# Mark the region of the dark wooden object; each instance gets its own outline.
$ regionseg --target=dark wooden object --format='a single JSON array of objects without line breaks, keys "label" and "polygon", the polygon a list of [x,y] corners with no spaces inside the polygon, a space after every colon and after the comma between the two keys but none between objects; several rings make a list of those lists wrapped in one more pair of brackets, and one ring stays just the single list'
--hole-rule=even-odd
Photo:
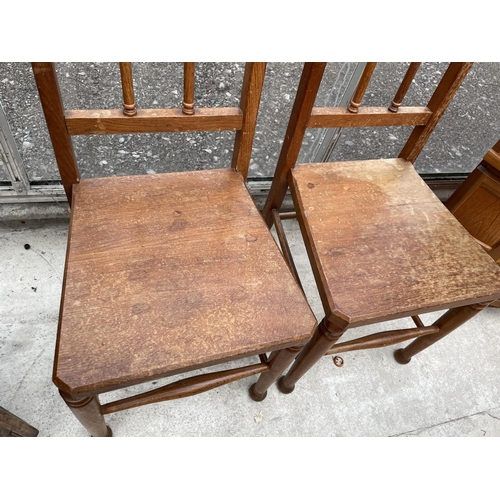
[{"label": "dark wooden object", "polygon": [[0,437],[36,437],[39,433],[39,431],[18,417],[1,407],[0,408]]},{"label": "dark wooden object", "polygon": [[[500,266],[500,140],[488,151],[481,162],[456,191],[452,195],[446,203],[447,207],[460,222]],[[500,301],[496,301],[490,305],[500,308]]]},{"label": "dark wooden object", "polygon": [[[314,108],[314,102],[326,63],[305,63],[303,72],[270,193],[264,209],[264,216],[269,226],[277,222],[276,213],[289,186],[306,248],[325,311],[325,315],[313,337],[299,354],[286,376],[280,379],[278,386],[283,393],[291,393],[297,381],[323,356],[352,350],[387,346],[406,340],[415,339],[409,346],[395,351],[398,363],[407,363],[412,356],[439,340],[479,312],[486,304],[500,297],[500,269],[425,184],[412,165],[470,68],[471,63],[451,63],[426,107],[409,109],[399,106],[418,67],[414,62],[407,72],[392,104],[397,109],[356,107],[357,114],[338,108]],[[307,126],[397,126],[416,125],[399,158],[295,165]],[[411,316],[417,328],[378,333],[336,345],[346,329]],[[447,309],[446,313],[431,326],[425,327],[418,314]],[[359,103],[374,66],[367,68],[353,100],[355,104]],[[276,226],[281,240],[285,233]]]},{"label": "dark wooden object", "polygon": [[[105,424],[104,415],[142,405],[194,395],[246,377],[262,374],[263,378],[251,388],[250,395],[255,401],[264,399],[268,387],[280,376],[315,330],[316,320],[245,185],[266,63],[248,63],[244,76],[240,108],[197,110],[191,116],[181,110],[139,110],[136,116],[124,116],[121,110],[75,111],[53,114],[53,109],[62,109],[61,97],[56,85],[54,66],[50,63],[32,63],[49,129],[55,124],[65,135],[93,131],[92,126],[103,133],[162,130],[237,129],[232,168],[148,175],[85,179],[66,188],[72,194],[70,227],[54,367],[53,379],[67,405],[93,436],[111,436],[111,430]],[[259,356],[258,362],[238,368],[191,377],[133,397],[101,405],[98,396],[106,392],[251,356]],[[54,141],[56,157],[66,157],[71,144]],[[274,355],[268,359],[265,353],[273,351]]]}]

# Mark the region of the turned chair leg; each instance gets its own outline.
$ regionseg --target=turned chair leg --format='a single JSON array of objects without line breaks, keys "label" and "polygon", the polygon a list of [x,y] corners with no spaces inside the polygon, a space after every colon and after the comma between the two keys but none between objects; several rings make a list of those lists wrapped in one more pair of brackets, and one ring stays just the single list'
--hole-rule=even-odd
[{"label": "turned chair leg", "polygon": [[281,392],[287,394],[291,393],[294,389],[296,383],[318,360],[322,358],[340,338],[347,328],[339,329],[330,323],[324,318],[320,323],[312,338],[300,353],[292,366],[286,375],[278,380],[278,387]]},{"label": "turned chair leg", "polygon": [[106,424],[101,410],[101,406],[97,395],[80,399],[74,397],[62,391],[59,391],[61,396],[67,405],[76,417],[92,436],[97,437],[112,437],[112,430]]},{"label": "turned chair leg", "polygon": [[489,303],[483,303],[470,305],[452,309],[449,310],[434,322],[433,326],[439,326],[439,332],[434,334],[423,336],[416,339],[406,347],[395,351],[394,356],[396,361],[401,364],[405,364],[409,363],[412,357],[438,341],[472,318],[490,304]]},{"label": "turned chair leg", "polygon": [[269,359],[270,369],[267,371],[261,374],[257,382],[252,385],[249,390],[249,396],[255,401],[263,401],[267,395],[267,390],[277,379],[293,361],[304,345],[299,345],[273,352]]}]

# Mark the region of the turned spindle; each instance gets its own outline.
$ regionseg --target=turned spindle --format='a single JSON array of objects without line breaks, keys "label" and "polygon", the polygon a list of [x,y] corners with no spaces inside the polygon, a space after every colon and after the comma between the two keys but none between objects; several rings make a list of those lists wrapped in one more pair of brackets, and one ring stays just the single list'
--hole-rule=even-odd
[{"label": "turned spindle", "polygon": [[136,105],[134,95],[132,73],[131,62],[120,62],[120,69],[122,85],[123,99],[123,114],[127,116],[133,116],[137,114]]},{"label": "turned spindle", "polygon": [[195,68],[195,62],[184,62],[184,99],[182,103],[182,110],[183,114],[188,115],[194,115],[194,90]]},{"label": "turned spindle", "polygon": [[420,62],[412,62],[409,67],[396,94],[396,95],[388,109],[390,111],[396,113],[401,105],[404,98],[421,64]]},{"label": "turned spindle", "polygon": [[365,68],[359,81],[354,94],[347,108],[349,112],[353,113],[357,113],[370,80],[377,63],[373,62],[367,62]]}]

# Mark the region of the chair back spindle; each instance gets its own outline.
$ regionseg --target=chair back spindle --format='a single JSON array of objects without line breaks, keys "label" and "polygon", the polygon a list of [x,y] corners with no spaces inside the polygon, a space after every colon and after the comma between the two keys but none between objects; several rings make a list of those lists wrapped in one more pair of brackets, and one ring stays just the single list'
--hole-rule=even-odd
[{"label": "chair back spindle", "polygon": [[184,99],[182,105],[182,112],[186,115],[192,115],[195,113],[194,106],[194,90],[195,68],[195,62],[184,62]]},{"label": "chair back spindle", "polygon": [[127,116],[135,116],[137,113],[133,87],[132,68],[130,62],[119,62],[121,78],[123,97],[123,114]]},{"label": "chair back spindle", "polygon": [[347,108],[349,112],[353,113],[357,113],[358,109],[361,105],[362,100],[372,76],[375,69],[377,63],[373,62],[367,62],[364,70],[359,81],[353,96]]},{"label": "chair back spindle", "polygon": [[420,62],[412,62],[409,67],[396,94],[396,95],[388,109],[392,112],[396,113],[401,105],[404,98],[421,64]]},{"label": "chair back spindle", "polygon": [[189,62],[184,64],[184,99],[180,108],[154,109],[138,109],[135,101],[131,62],[120,62],[123,103],[123,109],[73,110],[64,110],[54,63],[34,62],[32,66],[42,105],[46,119],[63,185],[71,206],[73,184],[79,183],[80,177],[71,139],[72,135],[146,133],[229,130],[236,131],[231,167],[241,173],[246,181],[251,158],[252,146],[266,67],[264,62],[246,63],[239,107],[197,108],[195,113],[194,102],[194,63]]},{"label": "chair back spindle", "polygon": [[415,128],[398,156],[413,163],[420,153],[444,112],[472,66],[472,63],[454,62],[450,64],[426,106],[401,106],[402,101],[421,63],[411,63],[391,105],[392,109],[386,107],[361,106],[361,102],[377,63],[367,63],[359,83],[348,107],[313,107],[326,63],[305,63],[281,152],[278,161],[270,192],[263,210],[263,215],[270,228],[273,223],[272,209],[280,209],[288,187],[288,176],[298,159],[303,138],[307,128],[337,128],[358,127],[411,126]]}]

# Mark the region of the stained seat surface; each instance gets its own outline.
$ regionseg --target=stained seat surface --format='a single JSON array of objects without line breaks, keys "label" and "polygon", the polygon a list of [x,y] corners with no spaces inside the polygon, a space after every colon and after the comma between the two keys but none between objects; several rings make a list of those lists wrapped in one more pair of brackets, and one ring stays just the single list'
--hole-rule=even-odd
[{"label": "stained seat surface", "polygon": [[277,246],[247,190],[241,174],[229,169],[140,176],[86,179],[74,187],[69,239],[53,381],[61,388],[73,394],[101,392],[219,362],[305,342],[313,332],[316,320],[289,271]]},{"label": "stained seat surface", "polygon": [[299,220],[313,265],[325,309],[341,311],[353,325],[368,324],[384,318],[390,319],[416,313],[486,301],[500,296],[500,269],[479,245],[449,212],[416,172],[410,162],[402,159],[391,159],[297,165],[291,172],[291,189],[295,204],[303,215]]}]

